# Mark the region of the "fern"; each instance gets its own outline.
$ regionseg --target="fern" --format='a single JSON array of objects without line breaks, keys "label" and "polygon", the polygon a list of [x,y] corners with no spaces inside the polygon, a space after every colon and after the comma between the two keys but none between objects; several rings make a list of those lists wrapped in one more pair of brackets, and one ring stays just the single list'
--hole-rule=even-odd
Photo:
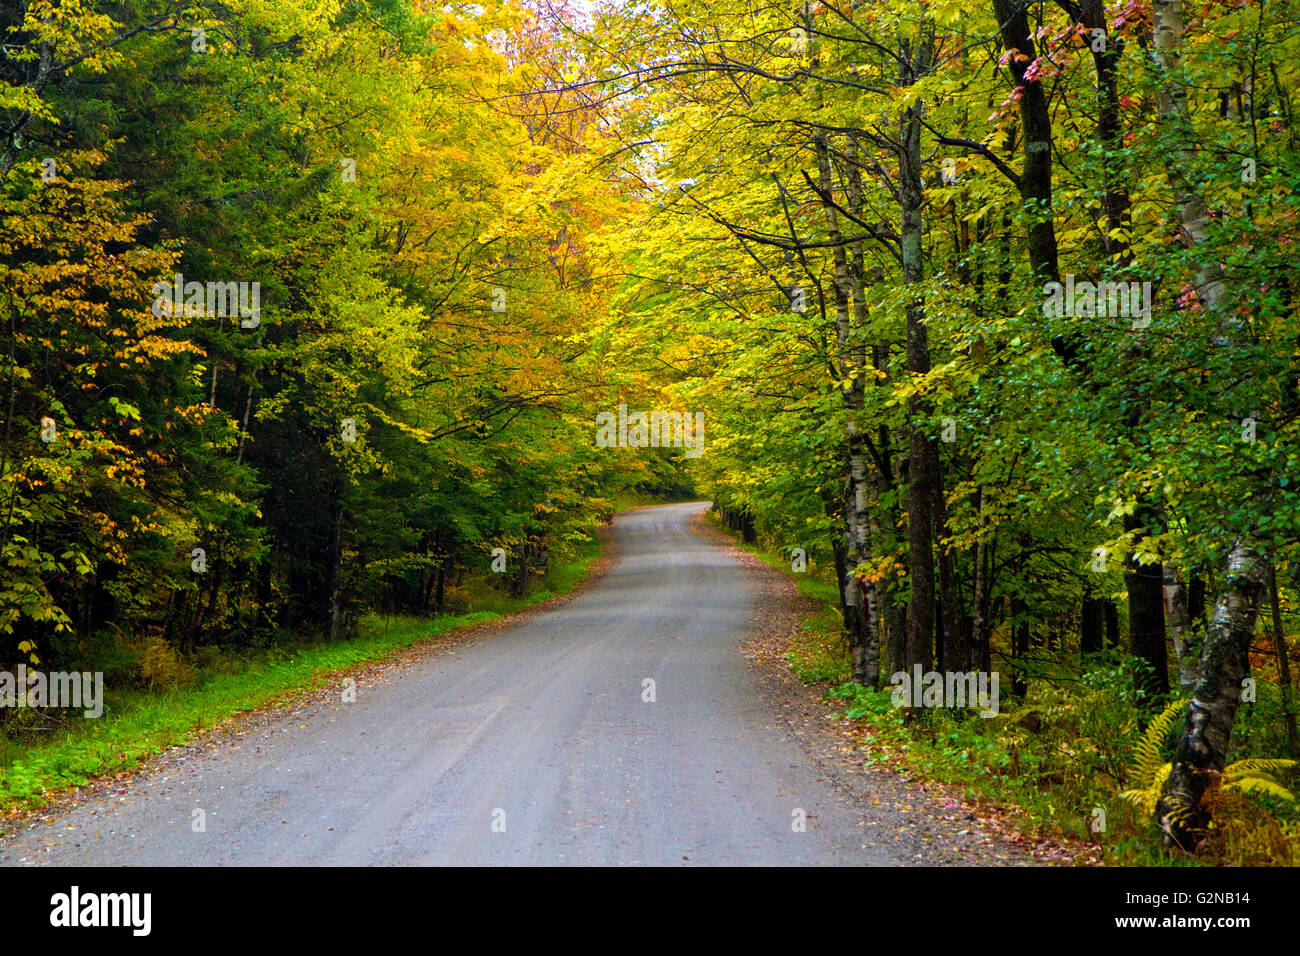
[{"label": "fern", "polygon": [[1120,798],[1128,801],[1137,807],[1145,817],[1153,816],[1165,784],[1172,769],[1172,763],[1165,760],[1162,751],[1167,740],[1187,706],[1187,700],[1177,700],[1170,703],[1148,726],[1143,736],[1134,744],[1134,761],[1130,769],[1130,781],[1137,786],[1119,793]]},{"label": "fern", "polygon": [[1296,765],[1296,761],[1283,759],[1249,759],[1235,762],[1224,769],[1223,790],[1234,790],[1244,793],[1259,793],[1268,794],[1290,802],[1295,802],[1295,796],[1279,781],[1272,776],[1273,772],[1290,768]]},{"label": "fern", "polygon": [[[1207,795],[1213,815],[1206,847],[1211,853],[1234,865],[1253,866],[1300,866],[1300,825],[1279,820],[1254,795],[1265,793],[1289,801],[1295,800],[1289,791],[1270,777],[1261,776],[1260,765],[1281,771],[1293,761],[1238,761],[1225,769],[1221,786]],[[1236,775],[1232,781],[1228,779],[1229,774]]]},{"label": "fern", "polygon": [[1233,777],[1257,774],[1270,775],[1276,771],[1290,768],[1296,766],[1296,761],[1287,759],[1248,759],[1235,762],[1225,768],[1224,773],[1226,777]]},{"label": "fern", "polygon": [[[1266,807],[1249,798],[1265,795],[1295,803],[1295,795],[1273,775],[1297,766],[1297,761],[1282,759],[1245,759],[1229,764],[1205,798],[1214,820],[1208,825],[1212,839],[1201,848],[1213,854],[1232,853],[1240,862],[1285,864],[1300,857],[1300,826],[1282,824],[1268,813]],[[1141,739],[1135,743],[1129,777],[1132,787],[1119,793],[1119,797],[1135,806],[1145,818],[1153,817],[1172,768],[1172,762],[1166,760],[1164,750],[1188,703],[1183,700],[1172,702],[1150,723]],[[1165,829],[1180,822],[1186,825],[1194,815],[1192,807],[1172,807],[1161,824]]]},{"label": "fern", "polygon": [[1135,745],[1135,759],[1130,774],[1131,779],[1141,790],[1149,789],[1156,777],[1166,765],[1161,749],[1187,707],[1188,700],[1178,700],[1170,703],[1161,714],[1151,721],[1144,735]]},{"label": "fern", "polygon": [[1242,779],[1230,781],[1223,784],[1223,790],[1234,790],[1244,793],[1262,793],[1272,795],[1288,801],[1294,802],[1295,798],[1293,794],[1281,784],[1274,780],[1258,776],[1249,776]]},{"label": "fern", "polygon": [[1119,795],[1121,799],[1127,800],[1135,805],[1145,817],[1153,816],[1165,783],[1172,769],[1172,763],[1167,762],[1157,768],[1149,784],[1142,788],[1123,791]]}]

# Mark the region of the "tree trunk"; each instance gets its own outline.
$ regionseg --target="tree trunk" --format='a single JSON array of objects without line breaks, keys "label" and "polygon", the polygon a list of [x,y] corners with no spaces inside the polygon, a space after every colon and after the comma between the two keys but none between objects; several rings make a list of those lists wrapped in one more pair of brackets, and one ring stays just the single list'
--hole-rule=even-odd
[{"label": "tree trunk", "polygon": [[[908,525],[911,598],[908,609],[907,660],[909,669],[920,664],[924,672],[931,669],[935,614],[934,560],[932,531],[934,487],[928,423],[920,421],[928,411],[928,403],[914,393],[907,402],[909,441],[908,486]],[[909,287],[918,286],[923,278],[923,218],[924,188],[922,176],[921,134],[924,105],[918,102],[906,110],[902,121],[898,194],[901,216],[900,242],[904,284]],[[910,288],[906,307],[907,370],[914,375],[924,375],[930,370],[924,300],[916,289]],[[909,57],[904,65],[901,85],[906,85],[929,70],[933,47],[933,34],[923,25],[914,61]]]},{"label": "tree trunk", "polygon": [[[1208,822],[1208,812],[1201,801],[1214,772],[1224,768],[1256,615],[1268,580],[1266,563],[1244,534],[1237,538],[1228,557],[1224,583],[1207,631],[1201,662],[1201,676],[1187,710],[1184,732],[1157,811],[1168,842],[1188,849],[1198,830]],[[1152,0],[1155,59],[1161,72],[1157,106],[1158,126],[1173,142],[1167,168],[1179,218],[1193,247],[1206,244],[1210,211],[1189,177],[1195,146],[1191,133],[1184,79],[1180,74],[1180,49],[1183,32],[1182,0]],[[1216,256],[1201,253],[1195,283],[1200,300],[1209,314],[1217,314],[1224,291]]]},{"label": "tree trunk", "polygon": [[981,483],[977,488],[976,505],[980,534],[975,548],[973,593],[971,602],[972,614],[969,653],[971,660],[980,670],[989,671],[989,650],[988,646],[986,596],[987,586],[986,552],[987,548],[983,534],[985,523],[984,507],[985,499],[985,486]]},{"label": "tree trunk", "polygon": [[1199,679],[1199,665],[1202,643],[1191,620],[1187,587],[1172,566],[1165,566],[1164,589],[1169,628],[1178,662],[1180,688],[1185,692],[1192,691]]},{"label": "tree trunk", "polygon": [[1024,136],[1024,158],[1020,186],[1021,196],[1030,217],[1028,228],[1028,251],[1036,282],[1054,281],[1058,278],[1057,249],[1052,210],[1052,168],[1051,149],[1052,131],[1048,103],[1040,81],[1025,81],[1026,70],[1038,56],[1030,31],[1026,0],[992,0],[1004,46],[1008,52],[1016,51],[1028,58],[1022,61],[1013,55],[1007,65],[1021,92],[1019,107]]},{"label": "tree trunk", "polygon": [[[1162,72],[1156,106],[1159,125],[1173,140],[1173,151],[1167,166],[1170,183],[1175,192],[1176,208],[1184,230],[1193,243],[1205,242],[1211,212],[1186,173],[1193,166],[1195,145],[1190,125],[1184,80],[1178,74],[1180,67],[1180,49],[1183,32],[1183,0],[1153,0],[1152,7],[1154,21],[1153,36],[1157,64]],[[1196,277],[1196,288],[1207,309],[1215,310],[1223,291],[1217,262],[1208,262],[1204,256]]]},{"label": "tree trunk", "polygon": [[1184,727],[1165,789],[1156,811],[1167,842],[1190,850],[1210,818],[1201,801],[1216,776],[1226,766],[1231,733],[1248,664],[1248,655],[1256,620],[1266,589],[1266,564],[1259,554],[1239,538],[1229,554],[1224,589],[1220,596],[1208,628],[1201,664],[1201,675],[1187,710]]},{"label": "tree trunk", "polygon": [[515,594],[521,597],[527,595],[530,585],[529,552],[529,546],[526,541],[517,548],[517,569],[515,581]]},{"label": "tree trunk", "polygon": [[753,515],[748,506],[742,510],[741,517],[741,526],[742,538],[745,543],[752,544],[756,542],[757,538]]},{"label": "tree trunk", "polygon": [[1098,652],[1102,649],[1103,631],[1104,602],[1100,599],[1090,596],[1083,600],[1081,611],[1080,634],[1080,654],[1086,654]]},{"label": "tree trunk", "polygon": [[[850,456],[849,465],[854,484],[852,498],[846,501],[856,512],[853,523],[857,538],[851,541],[848,556],[858,564],[868,561],[872,553],[872,542],[879,540],[878,518],[870,503],[871,496],[878,502],[880,479],[872,481],[868,464],[868,436],[863,430],[867,352],[864,338],[868,317],[864,284],[866,277],[862,241],[850,243],[847,265],[852,311],[848,338],[839,342],[842,372],[847,361],[852,373],[848,389],[843,392],[848,408],[849,425],[846,431]],[[854,679],[869,687],[877,687],[880,681],[880,669],[882,588],[874,579],[861,584],[863,613],[860,662],[854,664]],[[853,133],[846,134],[845,154],[846,158],[845,190],[850,212],[861,219],[866,208],[859,164],[858,140]],[[887,454],[887,442],[877,450],[877,456]]]},{"label": "tree trunk", "polygon": [[330,608],[329,641],[333,642],[339,639],[341,632],[342,604],[341,583],[343,501],[343,488],[336,484],[335,491],[331,503],[331,528],[329,546],[328,588],[330,596]]},{"label": "tree trunk", "polygon": [[941,460],[937,443],[930,442],[932,472],[934,535],[937,552],[937,565],[939,592],[940,645],[942,649],[942,669],[950,671],[965,671],[970,669],[969,652],[965,634],[960,625],[956,578],[952,555],[943,543],[948,534],[946,503]]},{"label": "tree trunk", "polygon": [[860,428],[863,403],[862,353],[855,347],[854,322],[850,309],[854,286],[833,200],[833,184],[829,147],[824,132],[814,137],[819,186],[829,242],[833,244],[835,318],[839,375],[848,382],[839,388],[846,408],[847,473],[845,482],[843,515],[846,541],[846,575],[842,585],[845,630],[849,643],[852,679],[865,686],[874,686],[879,679],[879,635],[873,615],[874,595],[859,585],[854,570],[868,558],[867,514],[866,447]]},{"label": "tree trunk", "polygon": [[[845,539],[838,534],[833,534],[831,540],[833,557],[837,586],[837,592],[842,619],[848,614],[845,588],[848,580],[847,555],[847,547]],[[844,519],[842,514],[843,498],[828,497],[823,492],[823,505],[827,518],[842,524]]]},{"label": "tree trunk", "polygon": [[1128,242],[1116,231],[1128,229],[1131,205],[1125,172],[1125,151],[1122,140],[1121,107],[1118,89],[1118,67],[1123,48],[1121,38],[1108,34],[1106,13],[1103,0],[1084,0],[1080,10],[1080,22],[1095,34],[1105,34],[1104,49],[1092,51],[1097,83],[1098,105],[1097,134],[1103,149],[1103,171],[1104,187],[1102,204],[1106,214],[1107,228],[1102,238],[1110,261],[1127,263],[1130,259]]},{"label": "tree trunk", "polygon": [[[1168,693],[1168,665],[1164,621],[1163,565],[1159,563],[1141,564],[1135,558],[1130,558],[1124,577],[1129,602],[1130,640],[1130,652],[1150,664],[1151,673],[1142,678],[1140,685],[1150,698]],[[1149,509],[1139,508],[1137,513],[1124,516],[1125,531],[1145,533],[1146,525],[1143,519],[1150,514]]]},{"label": "tree trunk", "polygon": [[907,667],[907,632],[906,627],[907,609],[889,589],[881,588],[881,594],[888,652],[890,674]]},{"label": "tree trunk", "polygon": [[1012,619],[1012,679],[1011,684],[1013,693],[1022,697],[1027,693],[1027,682],[1020,659],[1029,650],[1030,634],[1030,624],[1027,616],[1028,610],[1026,602],[1016,595],[1011,600],[1010,610]]},{"label": "tree trunk", "polygon": [[1104,606],[1106,641],[1107,648],[1118,648],[1120,641],[1120,634],[1118,608],[1113,601],[1106,599]]},{"label": "tree trunk", "polygon": [[246,399],[237,451],[237,464],[242,464],[252,406],[254,385],[256,381],[255,373],[248,385]]},{"label": "tree trunk", "polygon": [[1268,581],[1272,618],[1273,636],[1279,663],[1279,685],[1283,717],[1287,732],[1289,756],[1293,759],[1300,759],[1300,738],[1297,733],[1297,726],[1294,708],[1288,652],[1283,629],[1279,595],[1274,564],[1270,562],[1268,570]]}]

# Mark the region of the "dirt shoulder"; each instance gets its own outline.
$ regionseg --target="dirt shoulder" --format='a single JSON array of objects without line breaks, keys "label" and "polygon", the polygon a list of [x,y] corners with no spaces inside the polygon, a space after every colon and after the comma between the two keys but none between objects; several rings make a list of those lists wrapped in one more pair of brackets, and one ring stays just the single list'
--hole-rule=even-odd
[{"label": "dirt shoulder", "polygon": [[1101,865],[1098,847],[1065,837],[1031,839],[1022,835],[1015,824],[1020,815],[1014,807],[967,801],[960,790],[937,781],[864,763],[867,756],[888,757],[887,753],[875,747],[860,723],[835,716],[836,707],[823,699],[826,686],[803,684],[784,660],[803,621],[821,610],[817,602],[799,594],[794,581],[739,547],[701,514],[691,524],[696,531],[726,548],[751,573],[762,596],[752,635],[742,649],[752,664],[765,700],[825,775],[868,807],[871,815],[864,823],[863,841],[900,843],[917,865],[986,865],[1053,866]]}]

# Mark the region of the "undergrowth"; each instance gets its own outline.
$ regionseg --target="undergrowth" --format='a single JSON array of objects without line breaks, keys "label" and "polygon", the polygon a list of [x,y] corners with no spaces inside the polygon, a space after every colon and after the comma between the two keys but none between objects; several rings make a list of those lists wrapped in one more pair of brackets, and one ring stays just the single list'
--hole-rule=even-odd
[{"label": "undergrowth", "polygon": [[[1293,796],[1296,768],[1288,762],[1269,761],[1286,751],[1277,684],[1257,674],[1257,700],[1240,708],[1227,775],[1211,794],[1216,821],[1194,855],[1164,848],[1152,805],[1121,796],[1127,791],[1151,787],[1150,766],[1170,761],[1181,724],[1180,701],[1147,701],[1135,690],[1141,662],[1114,649],[1065,666],[1029,655],[1016,661],[1026,675],[1027,691],[1022,698],[1011,694],[1009,679],[1001,683],[999,714],[983,718],[976,709],[921,707],[909,723],[904,707],[894,706],[892,686],[870,690],[850,681],[847,645],[841,634],[837,595],[830,569],[809,568],[807,574],[792,574],[801,594],[821,600],[823,609],[807,617],[793,637],[786,661],[802,682],[821,686],[842,717],[862,725],[864,765],[882,766],[958,786],[969,800],[1019,808],[1012,821],[1030,836],[1058,832],[1100,846],[1105,862],[1114,865],[1294,865],[1300,858],[1300,814]],[[1154,716],[1169,708],[1176,715],[1171,730],[1153,744],[1143,744]],[[740,543],[740,547],[790,575],[790,562],[782,555]],[[1254,772],[1254,785],[1240,786],[1240,779]]]}]

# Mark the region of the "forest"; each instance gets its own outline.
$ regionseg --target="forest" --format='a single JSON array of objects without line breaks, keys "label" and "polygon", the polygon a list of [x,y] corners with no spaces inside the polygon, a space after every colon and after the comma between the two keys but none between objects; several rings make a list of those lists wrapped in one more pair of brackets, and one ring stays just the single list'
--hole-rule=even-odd
[{"label": "forest", "polygon": [[[349,638],[369,616],[430,617],[468,610],[487,589],[524,595],[630,502],[712,500],[714,521],[827,597],[831,624],[790,656],[796,671],[907,746],[944,741],[996,791],[1055,792],[1055,822],[1121,860],[1300,864],[1295,677],[1300,616],[1300,248],[1300,4],[1292,0],[803,0],[488,0],[464,4],[426,0],[2,0],[0,17],[0,666],[102,671],[108,684],[152,689],[203,660]],[[998,717],[889,707],[892,684],[913,670],[1001,675]],[[653,441],[628,434],[626,411],[656,413]],[[0,733],[26,734],[19,712],[0,709]]]}]

